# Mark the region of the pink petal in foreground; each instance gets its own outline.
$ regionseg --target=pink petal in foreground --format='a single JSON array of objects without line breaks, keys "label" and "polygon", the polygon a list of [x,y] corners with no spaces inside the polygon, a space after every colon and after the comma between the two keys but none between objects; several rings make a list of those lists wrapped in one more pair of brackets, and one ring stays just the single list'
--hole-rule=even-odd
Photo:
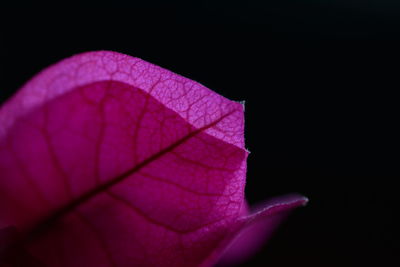
[{"label": "pink petal in foreground", "polygon": [[[41,72],[24,86],[16,95],[0,108],[0,229],[15,229],[19,238],[0,242],[3,254],[23,253],[46,266],[204,266],[208,266],[215,262],[229,242],[251,217],[240,217],[244,201],[244,190],[247,152],[244,148],[243,127],[243,105],[224,98],[195,82],[139,59],[117,53],[104,51],[81,54],[60,62]],[[14,257],[4,256],[9,261]]]}]

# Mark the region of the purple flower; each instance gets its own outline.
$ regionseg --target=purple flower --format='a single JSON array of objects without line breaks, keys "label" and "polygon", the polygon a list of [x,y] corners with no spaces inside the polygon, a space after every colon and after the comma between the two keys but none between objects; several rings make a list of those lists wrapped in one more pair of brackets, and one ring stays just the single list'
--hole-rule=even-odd
[{"label": "purple flower", "polygon": [[258,248],[289,210],[306,203],[307,199],[296,194],[273,200],[250,212],[244,197],[247,152],[244,145],[244,128],[243,105],[229,100],[195,82],[139,59],[113,52],[102,51],[85,53],[64,60],[44,70],[27,83],[20,91],[0,108],[0,257],[3,264],[16,265],[60,267],[85,266],[211,266],[219,261],[227,263],[243,260]]}]

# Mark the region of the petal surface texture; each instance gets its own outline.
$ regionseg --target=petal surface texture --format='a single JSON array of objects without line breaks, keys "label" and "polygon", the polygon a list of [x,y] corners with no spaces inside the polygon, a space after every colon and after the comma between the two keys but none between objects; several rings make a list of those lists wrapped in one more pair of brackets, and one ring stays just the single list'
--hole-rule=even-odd
[{"label": "petal surface texture", "polygon": [[19,241],[26,251],[45,266],[56,267],[94,266],[99,267],[148,266],[206,266],[207,262],[230,236],[237,223],[243,203],[247,152],[244,148],[243,127],[243,104],[228,100],[196,82],[139,59],[113,52],[102,51],[82,54],[64,60],[44,70],[27,83],[22,89],[0,108],[0,228],[8,226],[16,227],[21,237]]}]

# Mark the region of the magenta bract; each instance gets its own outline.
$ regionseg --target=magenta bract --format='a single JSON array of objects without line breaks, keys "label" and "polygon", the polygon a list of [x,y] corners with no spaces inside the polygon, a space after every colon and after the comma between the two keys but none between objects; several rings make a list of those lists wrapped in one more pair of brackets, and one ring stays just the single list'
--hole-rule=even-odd
[{"label": "magenta bract", "polygon": [[[306,199],[300,196],[293,196],[276,201],[251,214],[247,211],[244,193],[247,152],[244,147],[244,131],[243,105],[229,100],[195,82],[139,59],[113,52],[101,51],[78,55],[57,63],[38,74],[0,108],[0,256],[2,261],[13,266],[18,261],[52,267],[97,266],[211,266],[221,258],[228,263],[230,255],[243,257],[251,253],[260,242],[259,237],[262,232],[269,233],[287,210],[305,203]],[[246,240],[246,250],[238,249],[239,240]],[[244,253],[232,253],[235,249]]]}]

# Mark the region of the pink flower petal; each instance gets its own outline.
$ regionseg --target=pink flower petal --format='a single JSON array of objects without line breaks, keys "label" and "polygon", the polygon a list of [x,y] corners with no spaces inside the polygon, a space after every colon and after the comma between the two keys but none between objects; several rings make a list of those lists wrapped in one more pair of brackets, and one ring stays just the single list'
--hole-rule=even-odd
[{"label": "pink flower petal", "polygon": [[219,247],[215,249],[213,253],[205,260],[202,266],[211,266],[218,263],[218,266],[235,266],[242,263],[256,253],[268,239],[281,221],[287,216],[290,211],[297,207],[307,204],[308,199],[300,195],[292,194],[271,199],[264,203],[257,206],[250,211],[245,201],[242,207],[241,214],[234,227],[232,226],[230,234],[221,242]]},{"label": "pink flower petal", "polygon": [[297,207],[305,205],[308,201],[308,199],[299,195],[290,195],[272,199],[261,205],[252,212],[250,213],[246,206],[243,217],[240,219],[245,221],[245,223],[238,232],[236,237],[227,248],[219,262],[220,266],[234,266],[244,262],[256,253],[271,236],[276,228],[288,214],[292,210]]},{"label": "pink flower petal", "polygon": [[134,265],[197,266],[208,257],[231,230],[231,225],[237,220],[243,200],[247,153],[243,147],[243,105],[230,101],[195,82],[139,59],[112,52],[92,52],[69,58],[45,70],[32,79],[10,100],[0,110],[0,222],[17,228],[23,237],[21,243],[30,253],[48,266],[129,266]]},{"label": "pink flower petal", "polygon": [[[281,216],[289,209],[304,203],[304,198],[286,199],[272,203],[252,214],[246,214],[244,192],[247,152],[244,148],[243,127],[243,104],[231,101],[195,82],[139,59],[113,52],[102,51],[81,54],[62,61],[39,73],[0,109],[0,255],[15,264],[22,256],[25,265],[72,267],[77,266],[210,266],[214,264],[236,236],[241,233],[236,241],[248,239],[252,245],[247,252],[240,248],[244,257],[262,242],[251,237],[254,231],[270,233]],[[223,258],[238,245],[233,244]]]}]

